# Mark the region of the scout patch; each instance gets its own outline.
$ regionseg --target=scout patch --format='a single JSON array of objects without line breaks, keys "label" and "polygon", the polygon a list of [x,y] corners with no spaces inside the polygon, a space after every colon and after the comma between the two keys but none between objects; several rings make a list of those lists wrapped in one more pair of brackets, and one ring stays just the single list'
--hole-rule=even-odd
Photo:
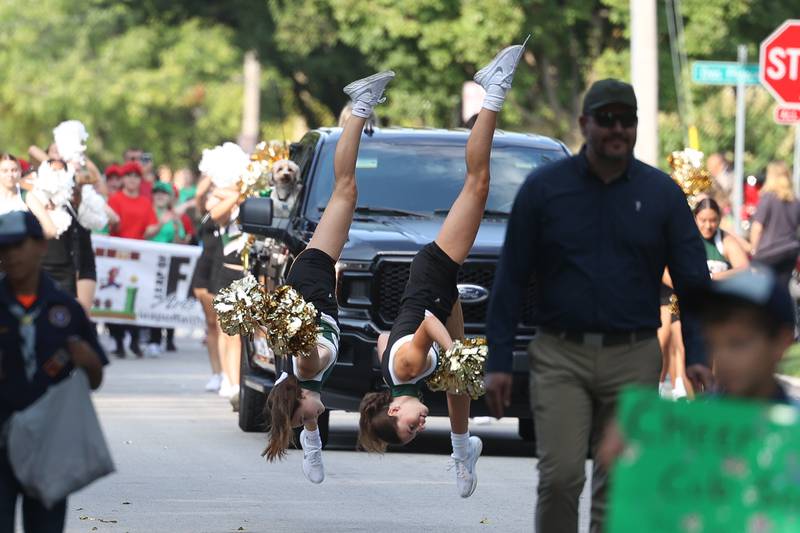
[{"label": "scout patch", "polygon": [[64,305],[58,305],[51,308],[48,314],[48,318],[50,322],[53,326],[63,328],[70,324],[71,319],[71,315],[69,311]]}]

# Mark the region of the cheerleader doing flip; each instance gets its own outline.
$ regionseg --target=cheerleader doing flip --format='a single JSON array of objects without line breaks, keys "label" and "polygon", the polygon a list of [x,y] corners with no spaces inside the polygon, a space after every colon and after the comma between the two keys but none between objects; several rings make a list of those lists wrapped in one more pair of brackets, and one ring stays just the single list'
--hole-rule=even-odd
[{"label": "cheerleader doing flip", "polygon": [[383,101],[384,88],[394,77],[394,72],[386,71],[357,81],[345,87],[344,91],[351,98],[353,105],[352,116],[347,120],[336,147],[334,162],[335,185],[331,197],[307,247],[295,260],[287,277],[286,284],[298,291],[305,301],[313,304],[318,312],[318,333],[316,346],[310,353],[293,357],[293,375],[282,374],[269,394],[266,407],[272,424],[267,447],[263,454],[270,461],[284,457],[293,435],[292,428],[304,427],[299,438],[303,453],[303,473],[311,483],[320,483],[325,479],[321,453],[322,443],[316,419],[326,410],[320,398],[321,388],[335,365],[339,346],[338,308],[335,296],[335,265],[347,239],[357,199],[355,168],[362,132],[374,106]]},{"label": "cheerleader doing flip", "polygon": [[[389,387],[389,391],[366,394],[361,404],[359,444],[368,451],[384,451],[388,444],[407,444],[424,430],[428,409],[420,399],[420,386],[437,368],[440,350],[449,350],[456,339],[463,337],[463,317],[458,299],[457,276],[460,266],[470,252],[482,219],[489,191],[490,171],[490,156],[497,115],[511,86],[515,69],[524,49],[524,44],[509,47],[500,52],[491,63],[475,75],[475,80],[486,89],[486,96],[466,146],[466,176],[463,188],[453,204],[435,241],[422,248],[411,263],[410,276],[404,291],[399,311],[390,333],[380,335],[378,345],[384,380]],[[477,485],[475,466],[483,448],[479,437],[469,436],[470,395],[448,393],[447,398],[457,485],[461,497],[470,497]]]}]

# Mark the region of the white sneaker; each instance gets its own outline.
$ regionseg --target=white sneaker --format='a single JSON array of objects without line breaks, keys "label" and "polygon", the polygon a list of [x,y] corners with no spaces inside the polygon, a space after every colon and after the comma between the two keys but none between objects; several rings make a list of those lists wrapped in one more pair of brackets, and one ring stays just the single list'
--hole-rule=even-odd
[{"label": "white sneaker", "polygon": [[673,392],[671,384],[667,381],[659,383],[658,390],[660,398],[668,400],[673,400]]},{"label": "white sneaker", "polygon": [[304,453],[302,467],[305,477],[311,482],[315,484],[321,483],[324,479],[325,475],[322,460],[321,442],[312,442],[307,431],[303,429],[300,435],[300,443]]},{"label": "white sneaker", "polygon": [[205,391],[210,392],[219,392],[222,382],[222,374],[213,374],[210,378],[205,387]]},{"label": "white sneaker", "polygon": [[368,77],[357,80],[349,84],[343,89],[344,93],[348,95],[354,103],[361,101],[372,107],[385,101],[383,95],[386,85],[396,76],[393,71],[389,70],[374,74]]},{"label": "white sneaker", "polygon": [[218,390],[218,396],[228,398],[231,396],[231,384],[227,375],[223,373],[222,375],[221,382],[220,386]]},{"label": "white sneaker", "polygon": [[511,86],[516,67],[522,55],[529,36],[522,45],[513,45],[506,48],[499,52],[491,62],[475,74],[474,80],[486,90],[492,85],[497,85],[507,91]]},{"label": "white sneaker", "polygon": [[675,381],[672,391],[672,397],[674,400],[678,400],[686,398],[689,395],[686,389],[682,378],[678,377]]},{"label": "white sneaker", "polygon": [[462,498],[469,498],[474,492],[477,485],[477,475],[475,469],[476,463],[482,452],[482,441],[476,436],[470,436],[469,441],[470,448],[466,459],[460,460],[454,458],[451,467],[455,466],[457,487]]},{"label": "white sneaker", "polygon": [[146,348],[146,355],[150,358],[158,358],[161,354],[161,348],[159,344],[153,343],[149,343]]}]

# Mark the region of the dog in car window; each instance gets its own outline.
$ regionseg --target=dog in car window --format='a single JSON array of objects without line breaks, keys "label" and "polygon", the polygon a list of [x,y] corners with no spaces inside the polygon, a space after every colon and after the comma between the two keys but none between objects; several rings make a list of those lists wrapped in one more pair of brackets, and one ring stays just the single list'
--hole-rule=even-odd
[{"label": "dog in car window", "polygon": [[271,185],[272,191],[270,196],[273,201],[273,213],[275,217],[282,218],[288,218],[293,207],[299,195],[300,190],[299,177],[299,166],[290,160],[283,159],[275,162],[272,167]]}]

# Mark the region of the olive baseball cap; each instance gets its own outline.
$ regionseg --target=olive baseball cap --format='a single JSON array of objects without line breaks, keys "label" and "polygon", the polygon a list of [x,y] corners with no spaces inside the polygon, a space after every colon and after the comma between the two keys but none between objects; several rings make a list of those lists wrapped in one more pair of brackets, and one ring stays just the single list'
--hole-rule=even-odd
[{"label": "olive baseball cap", "polygon": [[633,87],[628,83],[615,79],[610,78],[597,81],[592,84],[585,96],[583,102],[583,114],[588,114],[606,105],[613,104],[621,104],[629,106],[635,111],[637,108],[637,101]]}]

